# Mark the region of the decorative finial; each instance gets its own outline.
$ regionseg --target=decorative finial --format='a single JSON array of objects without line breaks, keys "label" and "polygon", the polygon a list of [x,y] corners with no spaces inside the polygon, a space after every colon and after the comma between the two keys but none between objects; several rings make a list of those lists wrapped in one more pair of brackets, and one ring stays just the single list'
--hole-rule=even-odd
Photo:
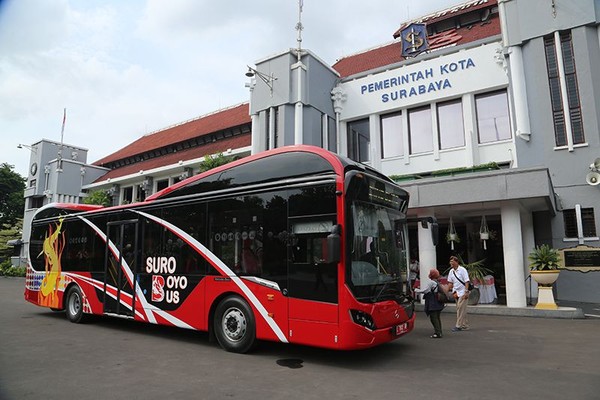
[{"label": "decorative finial", "polygon": [[301,15],[303,7],[303,0],[298,0],[298,22],[295,27],[297,31],[297,41],[298,45],[297,52],[298,61],[300,61],[301,57],[302,31],[304,29],[301,20]]}]

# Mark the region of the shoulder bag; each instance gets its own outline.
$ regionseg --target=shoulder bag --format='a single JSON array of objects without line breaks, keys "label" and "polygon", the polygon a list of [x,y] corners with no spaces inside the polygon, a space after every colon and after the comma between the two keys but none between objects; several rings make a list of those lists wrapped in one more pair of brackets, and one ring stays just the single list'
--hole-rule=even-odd
[{"label": "shoulder bag", "polygon": [[465,284],[456,274],[454,270],[452,272],[457,280],[463,284],[467,289],[468,291],[472,291],[474,288],[474,286],[469,280],[468,284]]}]

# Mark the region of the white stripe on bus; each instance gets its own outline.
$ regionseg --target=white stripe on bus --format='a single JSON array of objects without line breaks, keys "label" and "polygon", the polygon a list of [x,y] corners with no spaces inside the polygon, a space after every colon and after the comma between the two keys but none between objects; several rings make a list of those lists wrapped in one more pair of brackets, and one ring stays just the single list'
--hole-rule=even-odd
[{"label": "white stripe on bus", "polygon": [[[142,292],[140,286],[133,279],[133,274],[128,264],[123,260],[122,268],[126,273],[129,281],[132,282],[132,286],[135,287],[136,296],[142,305],[147,320],[153,323],[157,323],[150,306]],[[119,259],[120,255],[118,250],[113,242],[109,240],[105,234],[94,224],[92,222],[81,216],[77,216],[95,230],[98,235],[103,239],[105,243],[108,241],[109,247],[117,259]]]},{"label": "white stripe on bus", "polygon": [[273,319],[269,317],[267,311],[262,304],[254,294],[242,280],[213,253],[193,237],[181,229],[165,220],[141,211],[131,210],[168,228],[178,236],[183,239],[202,254],[209,258],[216,267],[225,275],[230,278],[244,293],[273,331],[277,336],[281,342],[287,343],[288,341],[281,329]]}]

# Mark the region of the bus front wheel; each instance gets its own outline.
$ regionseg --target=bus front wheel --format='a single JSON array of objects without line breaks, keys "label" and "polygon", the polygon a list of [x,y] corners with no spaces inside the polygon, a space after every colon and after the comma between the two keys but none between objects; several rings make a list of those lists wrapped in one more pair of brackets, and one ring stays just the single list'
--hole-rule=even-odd
[{"label": "bus front wheel", "polygon": [[68,320],[74,323],[79,323],[84,320],[83,303],[83,299],[81,291],[77,286],[72,286],[68,291],[66,297],[66,305],[65,309]]},{"label": "bus front wheel", "polygon": [[250,307],[244,300],[237,296],[230,296],[221,301],[217,307],[215,312],[213,324],[216,338],[222,348],[230,352],[245,353],[254,347],[256,340],[255,324],[254,315]]}]

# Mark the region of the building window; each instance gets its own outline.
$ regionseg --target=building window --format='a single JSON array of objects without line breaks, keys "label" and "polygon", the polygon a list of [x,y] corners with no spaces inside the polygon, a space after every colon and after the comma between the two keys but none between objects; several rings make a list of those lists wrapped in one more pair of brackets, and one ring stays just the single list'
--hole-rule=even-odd
[{"label": "building window", "polygon": [[[580,101],[578,90],[575,60],[572,44],[572,37],[570,32],[561,32],[557,35],[561,45],[557,48],[557,39],[555,35],[549,35],[544,38],[544,43],[552,112],[555,134],[555,142],[557,147],[569,146],[569,141],[573,144],[580,144],[585,142]],[[565,113],[565,108],[568,108],[568,114]],[[570,133],[566,124],[570,125]],[[562,65],[559,63],[562,56]],[[562,96],[566,96],[566,100]]]},{"label": "building window", "polygon": [[30,197],[30,205],[29,209],[34,209],[41,208],[44,204],[44,197]]},{"label": "building window", "polygon": [[157,181],[157,184],[156,188],[157,192],[162,190],[168,187],[169,185],[169,179],[165,179]]},{"label": "building window", "polygon": [[597,237],[594,213],[594,208],[582,208],[577,204],[575,209],[563,210],[563,214],[565,231],[565,238],[577,238],[582,240],[584,238],[593,238]]},{"label": "building window", "polygon": [[361,162],[368,162],[370,159],[370,153],[369,149],[370,145],[370,141],[369,118],[364,119],[348,123],[348,154],[351,159]]},{"label": "building window", "polygon": [[122,197],[121,204],[129,204],[133,202],[133,187],[125,187],[127,188],[123,188],[123,193]]},{"label": "building window", "polygon": [[447,149],[465,146],[464,124],[463,119],[462,102],[459,100],[437,104],[437,115],[439,138],[440,149]]},{"label": "building window", "polygon": [[507,92],[505,90],[497,92],[489,93],[475,96],[476,109],[479,143],[487,143],[510,139],[511,135],[509,117]]},{"label": "building window", "polygon": [[381,140],[382,144],[381,149],[382,158],[387,158],[403,156],[404,154],[404,143],[402,127],[402,113],[394,113],[381,116]]},{"label": "building window", "polygon": [[431,113],[431,107],[425,107],[408,111],[409,134],[410,142],[410,154],[418,154],[433,151],[433,131]]}]

